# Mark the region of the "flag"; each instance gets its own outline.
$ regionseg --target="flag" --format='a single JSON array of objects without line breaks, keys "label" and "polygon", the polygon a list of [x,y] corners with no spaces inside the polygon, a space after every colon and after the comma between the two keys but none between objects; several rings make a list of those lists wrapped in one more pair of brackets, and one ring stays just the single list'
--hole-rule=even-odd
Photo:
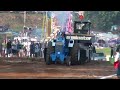
[{"label": "flag", "polygon": [[69,13],[67,24],[66,29],[67,32],[72,33],[72,15]]}]

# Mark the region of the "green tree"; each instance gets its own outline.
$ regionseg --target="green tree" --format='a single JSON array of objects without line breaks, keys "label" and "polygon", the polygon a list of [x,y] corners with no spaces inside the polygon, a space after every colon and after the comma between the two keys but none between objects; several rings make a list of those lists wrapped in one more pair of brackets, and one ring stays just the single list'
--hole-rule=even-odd
[{"label": "green tree", "polygon": [[[97,30],[102,31],[107,31],[105,32],[110,31],[112,25],[120,25],[120,11],[85,11],[85,19],[90,20],[92,23],[92,29],[96,30],[99,31]],[[76,17],[78,17],[78,15],[74,16]],[[75,18],[77,19],[79,18]]]}]

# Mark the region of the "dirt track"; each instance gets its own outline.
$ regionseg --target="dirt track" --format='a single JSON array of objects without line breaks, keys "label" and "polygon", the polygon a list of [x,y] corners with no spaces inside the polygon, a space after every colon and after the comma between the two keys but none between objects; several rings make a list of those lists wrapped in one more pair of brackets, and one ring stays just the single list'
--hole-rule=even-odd
[{"label": "dirt track", "polygon": [[[103,76],[107,76],[110,75],[115,74],[115,69],[114,71],[113,65],[112,65],[108,62],[97,61],[93,61],[84,65],[69,66],[57,64],[58,65],[51,64],[53,65],[46,65],[44,61],[45,60],[37,61],[25,60],[24,62],[21,60],[1,60],[0,63],[0,78],[11,79],[50,79],[48,78],[57,79],[75,79],[98,79]],[[111,79],[116,79],[116,77],[112,77]]]}]

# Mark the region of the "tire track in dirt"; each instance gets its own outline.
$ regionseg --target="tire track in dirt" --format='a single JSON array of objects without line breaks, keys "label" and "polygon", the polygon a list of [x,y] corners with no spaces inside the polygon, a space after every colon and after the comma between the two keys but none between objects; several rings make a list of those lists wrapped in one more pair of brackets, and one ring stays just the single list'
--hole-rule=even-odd
[{"label": "tire track in dirt", "polygon": [[61,78],[66,79],[97,79],[101,77],[99,76],[104,76],[111,75],[115,73],[115,71],[112,65],[107,62],[93,62],[87,63],[84,65],[69,66],[57,64],[58,65],[51,64],[53,65],[46,65],[44,61],[42,61],[40,62],[23,63],[22,62],[17,63],[11,62],[13,63],[8,62],[8,63],[6,62],[3,64],[4,63],[0,63],[0,78],[9,78],[22,79],[26,78],[27,79],[48,79],[50,78],[54,79],[55,78],[60,79],[58,78],[63,79]]}]

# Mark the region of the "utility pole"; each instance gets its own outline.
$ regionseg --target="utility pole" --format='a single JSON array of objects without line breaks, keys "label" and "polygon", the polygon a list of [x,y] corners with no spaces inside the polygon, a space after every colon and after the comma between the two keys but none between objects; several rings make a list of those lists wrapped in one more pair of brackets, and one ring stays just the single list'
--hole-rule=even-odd
[{"label": "utility pole", "polygon": [[48,22],[47,26],[48,24],[47,28],[48,26],[47,32],[48,30],[48,34],[46,35],[50,36],[52,29],[52,19],[51,15],[52,17],[52,12],[50,10],[48,13],[49,17],[48,15]]},{"label": "utility pole", "polygon": [[46,39],[46,37],[47,32],[46,34],[48,26],[47,14],[47,10],[46,12],[45,19],[46,17],[45,22],[45,28],[44,35]]},{"label": "utility pole", "polygon": [[46,37],[44,36],[45,32],[45,17],[43,12],[43,20],[42,31],[42,38]]},{"label": "utility pole", "polygon": [[24,26],[23,27],[27,26],[26,25],[26,11],[24,11]]}]

